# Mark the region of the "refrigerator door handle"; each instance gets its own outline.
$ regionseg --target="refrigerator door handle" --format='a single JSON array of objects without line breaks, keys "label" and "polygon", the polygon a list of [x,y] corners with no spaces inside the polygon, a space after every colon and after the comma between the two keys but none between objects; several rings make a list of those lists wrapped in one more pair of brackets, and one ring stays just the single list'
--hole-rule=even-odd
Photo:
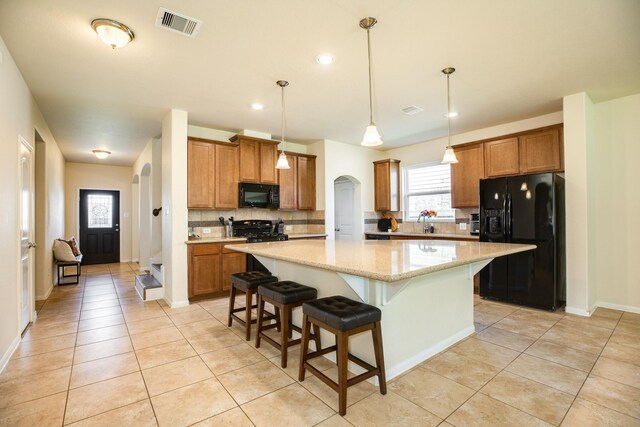
[{"label": "refrigerator door handle", "polygon": [[507,223],[507,195],[506,192],[503,196],[502,217],[502,224],[503,230],[502,232],[506,240],[508,234]]},{"label": "refrigerator door handle", "polygon": [[507,216],[506,232],[509,238],[511,238],[512,232],[512,203],[511,194],[509,193],[505,196],[507,196],[507,201],[506,218]]}]

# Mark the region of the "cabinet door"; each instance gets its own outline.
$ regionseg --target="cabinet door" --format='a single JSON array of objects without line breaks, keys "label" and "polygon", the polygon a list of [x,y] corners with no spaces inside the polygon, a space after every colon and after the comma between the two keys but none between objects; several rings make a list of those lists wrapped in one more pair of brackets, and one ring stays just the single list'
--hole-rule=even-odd
[{"label": "cabinet door", "polygon": [[374,211],[387,211],[391,209],[390,202],[390,163],[388,162],[374,163],[374,184],[375,201]]},{"label": "cabinet door", "polygon": [[275,169],[278,155],[277,149],[277,145],[269,143],[260,143],[260,182],[264,184],[277,184],[278,180],[277,169]]},{"label": "cabinet door", "polygon": [[258,183],[260,179],[260,142],[253,140],[239,138],[239,178],[240,182],[251,182]]},{"label": "cabinet door", "polygon": [[451,180],[452,192],[451,199],[453,208],[467,208],[479,206],[479,180],[484,178],[485,167],[483,149],[483,144],[480,143],[459,148],[454,148],[458,163],[451,165]]},{"label": "cabinet door", "polygon": [[559,128],[549,130],[525,135],[519,137],[520,173],[546,172],[563,170],[563,155],[559,135]]},{"label": "cabinet door", "polygon": [[300,210],[315,210],[316,180],[315,159],[306,157],[299,156],[297,159],[297,208]]},{"label": "cabinet door", "polygon": [[215,201],[214,206],[218,209],[234,209],[238,207],[238,147],[229,145],[215,144]]},{"label": "cabinet door", "polygon": [[188,288],[188,296],[191,297],[213,293],[221,292],[222,288],[220,271],[221,245],[217,244],[198,244],[189,246],[189,270],[188,275],[189,279]]},{"label": "cabinet door", "polygon": [[280,210],[293,210],[297,209],[297,156],[287,155],[290,169],[279,169],[278,171],[280,190]]},{"label": "cabinet door", "polygon": [[518,138],[511,138],[501,140],[491,141],[484,144],[485,165],[486,177],[492,177],[514,175],[519,174],[519,165]]},{"label": "cabinet door", "polygon": [[246,271],[246,262],[247,254],[233,251],[225,253],[223,248],[221,271],[221,279],[222,291],[228,291],[231,286],[230,275],[236,273]]},{"label": "cabinet door", "polygon": [[214,146],[210,143],[195,141],[188,141],[187,146],[187,176],[188,180],[187,187],[187,200],[188,208],[213,208],[214,204]]}]

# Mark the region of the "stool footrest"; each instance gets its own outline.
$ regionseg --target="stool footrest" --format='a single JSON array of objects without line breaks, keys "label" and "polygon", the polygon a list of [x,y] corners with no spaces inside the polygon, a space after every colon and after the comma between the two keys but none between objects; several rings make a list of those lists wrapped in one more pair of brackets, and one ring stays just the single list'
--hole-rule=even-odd
[{"label": "stool footrest", "polygon": [[309,353],[307,355],[307,359],[311,359],[319,357],[329,353],[337,351],[337,345],[334,345],[329,347]]},{"label": "stool footrest", "polygon": [[[230,315],[233,319],[240,323],[242,326],[246,326],[246,320],[242,318],[235,314],[236,312],[241,311],[245,312],[245,308],[240,308],[242,309],[237,309],[233,311]],[[264,317],[264,320],[272,320],[277,319],[277,315],[270,313],[266,313],[269,315]],[[251,319],[251,324],[255,324],[257,321],[256,317]]]}]

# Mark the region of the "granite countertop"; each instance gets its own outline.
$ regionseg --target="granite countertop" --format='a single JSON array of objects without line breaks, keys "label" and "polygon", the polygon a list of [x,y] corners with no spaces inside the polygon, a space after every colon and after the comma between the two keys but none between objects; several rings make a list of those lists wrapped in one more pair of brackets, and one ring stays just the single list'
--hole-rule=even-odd
[{"label": "granite countertop", "polygon": [[[214,243],[241,242],[245,242],[247,238],[243,237],[201,237],[199,238],[191,239],[185,242],[187,245],[198,244]],[[303,239],[313,238],[318,237],[326,237],[328,234],[289,234],[288,236],[290,240]]]},{"label": "granite countertop", "polygon": [[454,239],[467,239],[479,240],[479,235],[446,233],[436,233],[396,232],[386,232],[375,231],[371,232],[365,232],[366,235],[374,235],[405,236],[409,236],[413,237],[418,236],[424,236],[425,239],[435,239],[439,238]]},{"label": "granite countertop", "polygon": [[388,241],[366,240],[359,241],[309,240],[302,240],[293,242],[276,242],[230,245],[225,246],[226,248],[265,257],[353,275],[386,282],[393,282],[497,257],[535,249],[534,245],[436,240],[396,240]]}]

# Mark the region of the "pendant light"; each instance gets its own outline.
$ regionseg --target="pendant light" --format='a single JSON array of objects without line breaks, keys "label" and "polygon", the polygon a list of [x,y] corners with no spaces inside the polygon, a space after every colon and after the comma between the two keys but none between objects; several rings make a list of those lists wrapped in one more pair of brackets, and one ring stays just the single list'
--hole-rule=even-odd
[{"label": "pendant light", "polygon": [[290,169],[286,155],[284,151],[285,140],[284,139],[285,123],[286,119],[285,112],[284,88],[289,85],[289,81],[279,80],[275,83],[281,87],[281,111],[282,115],[281,122],[281,140],[282,146],[280,154],[276,164],[276,169]]},{"label": "pendant light", "polygon": [[450,96],[450,75],[455,72],[455,68],[451,67],[448,67],[444,69],[443,68],[442,73],[446,75],[447,79],[447,111],[448,133],[448,143],[441,163],[444,164],[458,163],[458,161],[454,151],[451,145],[451,119]]},{"label": "pendant light", "polygon": [[372,94],[371,63],[370,30],[377,22],[376,18],[368,17],[363,19],[359,22],[359,26],[367,31],[368,59],[369,99],[370,122],[366,129],[361,145],[369,147],[377,146],[384,144],[373,120],[372,105]]}]

